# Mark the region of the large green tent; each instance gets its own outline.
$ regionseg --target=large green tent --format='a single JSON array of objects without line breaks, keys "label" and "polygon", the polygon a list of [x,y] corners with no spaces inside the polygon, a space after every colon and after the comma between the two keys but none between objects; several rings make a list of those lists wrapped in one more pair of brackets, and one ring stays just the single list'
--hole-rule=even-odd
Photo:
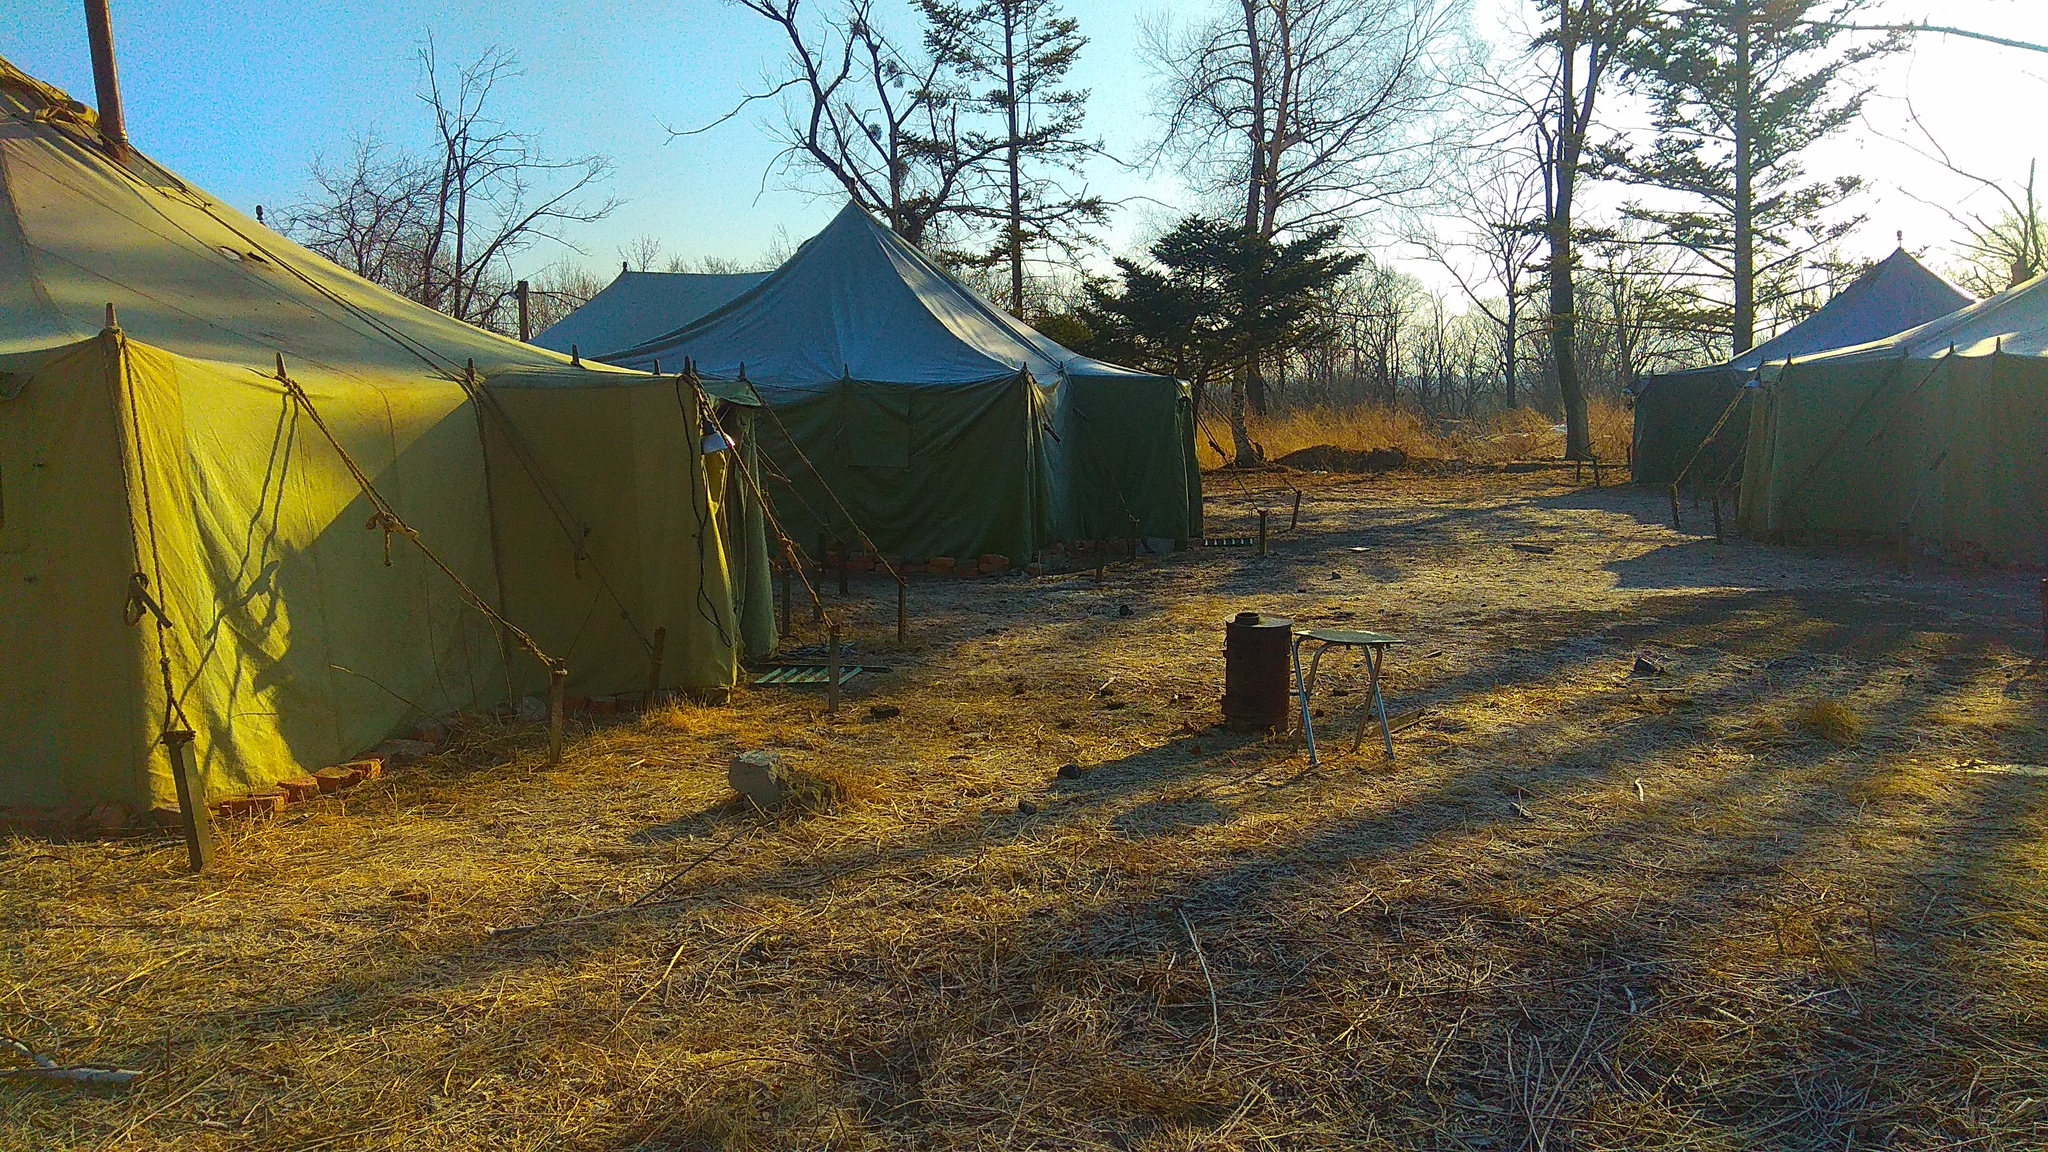
[{"label": "large green tent", "polygon": [[[1750,418],[1747,389],[1765,364],[1870,342],[1936,319],[1970,303],[1970,299],[1900,248],[1863,274],[1803,321],[1720,365],[1674,373],[1645,375],[1635,387],[1632,475],[1636,483],[1669,485],[1691,464],[1688,482],[1713,487],[1730,480],[1741,459]],[[1746,401],[1729,412],[1739,398]]]},{"label": "large green tent", "polygon": [[750,382],[773,413],[766,448],[790,486],[776,506],[802,545],[855,541],[854,524],[886,551],[913,557],[999,554],[1021,561],[1056,540],[1152,537],[1183,544],[1200,536],[1200,490],[1189,389],[1174,378],[1133,371],[1074,354],[984,300],[858,208],[851,204],[766,280],[712,313],[606,359],[641,369],[690,361],[706,377]]},{"label": "large green tent", "polygon": [[1963,561],[2048,563],[2048,470],[2041,467],[2048,438],[2048,277],[2036,280],[1889,339],[1765,369],[1766,384],[1753,413],[1737,523],[1744,532],[1768,539],[1836,538],[1878,540]]},{"label": "large green tent", "polygon": [[568,364],[564,358],[459,323],[379,289],[300,249],[134,152],[110,153],[89,110],[0,61],[0,806],[58,811],[118,802],[138,811],[175,802],[161,737],[167,726],[189,726],[208,791],[230,796],[352,757],[421,719],[544,691],[548,673],[519,637],[566,665],[572,695],[647,690],[659,632],[663,689],[731,686],[743,637],[766,636],[767,584],[758,510],[729,506],[722,453],[704,456],[700,394],[682,381]]}]

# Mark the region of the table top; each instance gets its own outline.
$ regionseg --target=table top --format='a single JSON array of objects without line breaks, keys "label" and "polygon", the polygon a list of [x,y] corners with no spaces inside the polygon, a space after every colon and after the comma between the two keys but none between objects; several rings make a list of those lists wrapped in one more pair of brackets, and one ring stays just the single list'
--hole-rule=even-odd
[{"label": "table top", "polygon": [[1320,641],[1327,644],[1374,647],[1386,647],[1406,643],[1402,639],[1375,632],[1326,629],[1306,629],[1297,634],[1299,639]]}]

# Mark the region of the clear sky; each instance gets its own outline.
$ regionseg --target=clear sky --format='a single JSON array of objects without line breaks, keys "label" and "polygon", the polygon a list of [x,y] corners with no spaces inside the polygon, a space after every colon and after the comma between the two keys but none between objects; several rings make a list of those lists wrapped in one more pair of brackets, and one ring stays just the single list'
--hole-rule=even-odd
[{"label": "clear sky", "polygon": [[[752,258],[782,235],[795,242],[817,230],[837,207],[836,198],[791,189],[781,173],[764,173],[775,152],[758,119],[743,117],[707,135],[672,142],[663,126],[692,126],[716,118],[777,63],[782,52],[767,22],[719,0],[633,0],[604,4],[520,0],[468,3],[213,0],[201,2],[113,0],[113,13],[131,137],[156,159],[238,207],[285,204],[303,192],[309,160],[345,153],[352,135],[369,130],[397,143],[418,143],[423,130],[414,51],[431,31],[446,62],[466,61],[494,44],[516,51],[524,72],[504,86],[500,113],[515,126],[536,131],[553,155],[604,153],[618,165],[613,189],[626,203],[614,217],[572,234],[593,269],[615,266],[617,248],[639,234],[655,235],[672,254]],[[1907,99],[1960,163],[1992,177],[2023,181],[2048,97],[2048,56],[1926,35],[1911,54],[1887,61],[1871,78],[1876,88],[1867,122],[1811,155],[1815,173],[1862,172],[1875,186],[1859,207],[1871,217],[1853,247],[1872,257],[1890,250],[1894,231],[1941,263],[1958,230],[1934,204],[1957,205],[1970,189],[1882,138],[1904,134]],[[1146,114],[1150,83],[1138,53],[1139,23],[1170,11],[1160,0],[1067,0],[1091,41],[1073,78],[1091,91],[1090,127],[1116,155],[1137,156],[1152,129]],[[81,7],[75,0],[8,0],[0,25],[0,56],[90,102],[93,89]],[[2048,4],[2038,0],[1883,0],[1884,16],[1927,19],[2048,42]],[[1089,175],[1095,187],[1127,203],[1105,240],[1117,249],[1188,198],[1169,173],[1140,174],[1101,163]],[[1502,41],[1522,0],[1480,0],[1477,31]],[[536,252],[535,265],[564,254]]]}]

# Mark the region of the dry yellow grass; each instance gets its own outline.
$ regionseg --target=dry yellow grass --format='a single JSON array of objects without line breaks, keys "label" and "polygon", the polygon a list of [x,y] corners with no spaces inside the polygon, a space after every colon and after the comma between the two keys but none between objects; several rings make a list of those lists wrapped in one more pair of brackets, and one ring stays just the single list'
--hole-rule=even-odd
[{"label": "dry yellow grass", "polygon": [[[118,1094],[0,1080],[0,1148],[265,1150],[1110,1148],[1158,1152],[1205,1148],[2036,1148],[2048,1142],[2040,1043],[2048,1028],[2048,781],[1953,766],[2048,761],[2039,674],[2002,629],[2034,595],[2024,580],[1976,574],[1909,586],[1854,557],[1715,546],[1664,527],[1656,495],[1489,474],[1320,488],[1266,560],[1223,549],[1064,579],[916,583],[913,644],[892,644],[893,600],[879,581],[834,607],[862,655],[899,671],[859,679],[836,717],[800,691],[742,692],[730,707],[683,706],[576,731],[566,764],[548,767],[539,731],[468,723],[445,754],[270,822],[230,824],[217,875],[187,877],[176,841],[0,842],[0,1031],[68,1061],[137,1065],[150,1074]],[[1221,621],[1245,606],[1409,636],[1388,666],[1392,706],[1429,711],[1398,738],[1399,762],[1345,751],[1363,676],[1341,657],[1325,662],[1326,769],[1309,775],[1293,743],[1214,729]],[[768,819],[735,802],[723,779],[732,752],[764,746],[861,786],[830,810]],[[1870,720],[1853,750],[1765,723],[1785,699],[1852,699]],[[1920,724],[1937,709],[1973,713],[2024,700],[2027,720],[2002,730]],[[505,938],[489,927],[618,910],[666,883],[652,908]],[[1910,645],[1937,621],[1947,639],[1936,657]],[[1629,675],[1646,644],[1669,671]]]},{"label": "dry yellow grass", "polygon": [[[1303,449],[1332,447],[1353,453],[1395,449],[1414,460],[1490,465],[1529,460],[1561,458],[1564,438],[1550,417],[1525,407],[1491,415],[1482,420],[1454,422],[1434,429],[1410,409],[1363,405],[1347,409],[1312,408],[1251,420],[1252,439],[1264,449],[1267,461],[1276,461]],[[1619,405],[1598,399],[1590,403],[1588,413],[1594,453],[1604,462],[1626,462],[1632,436],[1633,414]],[[1218,419],[1205,419],[1199,452],[1204,469],[1219,467],[1228,462],[1229,429]]]}]

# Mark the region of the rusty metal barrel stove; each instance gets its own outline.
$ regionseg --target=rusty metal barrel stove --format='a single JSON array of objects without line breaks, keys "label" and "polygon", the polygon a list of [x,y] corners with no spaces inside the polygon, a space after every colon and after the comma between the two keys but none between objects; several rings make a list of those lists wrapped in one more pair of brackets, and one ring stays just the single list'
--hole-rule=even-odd
[{"label": "rusty metal barrel stove", "polygon": [[1226,623],[1225,684],[1221,705],[1226,724],[1237,730],[1285,732],[1289,729],[1291,717],[1291,657],[1292,619],[1243,611]]}]

